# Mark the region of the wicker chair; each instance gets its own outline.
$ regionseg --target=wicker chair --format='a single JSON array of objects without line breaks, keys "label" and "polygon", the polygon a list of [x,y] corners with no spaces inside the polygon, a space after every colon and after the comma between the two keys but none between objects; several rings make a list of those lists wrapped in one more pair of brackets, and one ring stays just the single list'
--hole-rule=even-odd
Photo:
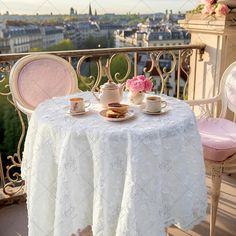
[{"label": "wicker chair", "polygon": [[29,117],[34,110],[38,105],[40,103],[47,99],[58,96],[61,96],[74,93],[74,92],[78,91],[78,86],[77,75],[75,71],[69,62],[57,56],[46,54],[37,54],[33,55],[29,55],[22,58],[15,63],[10,72],[9,82],[14,102],[19,109]]},{"label": "wicker chair", "polygon": [[[236,61],[227,68],[222,77],[220,87],[220,91],[218,95],[212,98],[192,101],[186,101],[192,106],[199,106],[205,110],[203,111],[214,111],[215,105],[221,103],[221,108],[220,115],[216,118],[205,117],[198,120],[198,125],[201,136],[203,147],[206,171],[211,177],[212,182],[211,191],[210,225],[210,236],[215,236],[215,225],[218,205],[220,194],[220,190],[222,178],[222,174],[230,174],[236,172],[236,123],[226,119],[227,109],[234,113],[234,120],[235,122],[236,106]],[[214,113],[217,114],[216,110]],[[217,117],[216,115],[212,117]]]}]

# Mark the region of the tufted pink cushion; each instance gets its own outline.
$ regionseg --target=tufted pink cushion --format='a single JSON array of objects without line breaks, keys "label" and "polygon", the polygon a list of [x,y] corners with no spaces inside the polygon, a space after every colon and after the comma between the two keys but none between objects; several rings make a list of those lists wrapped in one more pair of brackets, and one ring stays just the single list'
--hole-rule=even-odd
[{"label": "tufted pink cushion", "polygon": [[17,80],[18,87],[21,98],[26,103],[30,106],[34,108],[41,102],[47,99],[57,96],[61,96],[67,94],[69,94],[72,89],[72,82],[71,78],[72,76],[68,70],[60,62],[49,59],[41,59],[39,60],[35,60],[25,65],[21,71]]},{"label": "tufted pink cushion", "polygon": [[236,153],[236,123],[230,121],[225,119],[219,118],[211,118],[207,119],[203,119],[198,121],[198,126],[202,141],[204,153],[204,158],[209,160],[218,161],[223,161],[235,153]]}]

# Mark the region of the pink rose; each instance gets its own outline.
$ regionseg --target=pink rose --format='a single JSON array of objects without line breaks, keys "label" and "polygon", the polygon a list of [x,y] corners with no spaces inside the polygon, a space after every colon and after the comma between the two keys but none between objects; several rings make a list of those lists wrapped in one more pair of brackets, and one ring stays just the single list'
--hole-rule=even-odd
[{"label": "pink rose", "polygon": [[135,78],[145,81],[143,80],[147,80],[146,79],[144,75],[140,75]]},{"label": "pink rose", "polygon": [[138,92],[147,91],[151,91],[153,86],[153,84],[151,80],[147,78],[143,75],[138,75],[140,76],[133,77],[132,79],[128,79],[126,83],[127,88],[133,93],[136,95]]},{"label": "pink rose", "polygon": [[126,85],[129,90],[132,86],[133,80],[133,79],[129,79],[126,81]]},{"label": "pink rose", "polygon": [[131,78],[133,79],[128,79],[126,83],[127,87],[132,93],[136,94],[141,91],[144,91],[145,85],[145,77],[143,76],[138,76],[136,77]]},{"label": "pink rose", "polygon": [[145,82],[145,83],[144,87],[145,91],[151,91],[153,86],[153,84],[151,80],[150,79],[146,79]]},{"label": "pink rose", "polygon": [[206,4],[203,9],[202,12],[202,14],[209,15],[209,14],[213,14],[214,12],[214,5],[208,4]]},{"label": "pink rose", "polygon": [[229,12],[229,8],[224,4],[218,4],[215,10],[216,15],[219,16],[226,16]]},{"label": "pink rose", "polygon": [[135,80],[132,82],[132,87],[130,89],[134,94],[138,94],[137,93],[144,90],[144,81],[139,79]]}]

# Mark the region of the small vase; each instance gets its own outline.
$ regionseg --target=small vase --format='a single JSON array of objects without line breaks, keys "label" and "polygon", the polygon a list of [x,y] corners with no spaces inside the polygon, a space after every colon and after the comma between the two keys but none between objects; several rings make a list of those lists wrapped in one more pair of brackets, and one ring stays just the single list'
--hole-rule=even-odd
[{"label": "small vase", "polygon": [[135,94],[131,92],[129,92],[128,98],[130,103],[137,105],[140,105],[142,103],[145,96],[145,93],[144,92],[140,92],[136,94]]}]

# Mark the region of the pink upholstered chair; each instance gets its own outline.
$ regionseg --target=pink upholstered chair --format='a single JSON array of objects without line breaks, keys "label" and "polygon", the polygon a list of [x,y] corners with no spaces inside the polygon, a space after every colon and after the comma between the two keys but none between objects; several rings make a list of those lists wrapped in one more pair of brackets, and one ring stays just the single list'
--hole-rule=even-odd
[{"label": "pink upholstered chair", "polygon": [[38,105],[40,103],[45,100],[53,97],[66,95],[78,91],[77,75],[75,71],[69,62],[57,56],[46,54],[37,54],[33,55],[25,56],[16,62],[11,70],[9,79],[10,89],[12,93],[13,99],[17,107],[29,117],[34,110]]},{"label": "pink upholstered chair", "polygon": [[222,176],[223,173],[231,173],[236,172],[236,123],[225,118],[227,110],[234,112],[234,119],[235,121],[236,107],[236,61],[227,68],[222,77],[219,94],[213,98],[193,101],[188,101],[189,104],[193,106],[207,106],[212,105],[221,104],[221,110],[218,118],[202,118],[198,120],[198,125],[201,136],[203,147],[206,170],[210,175],[212,180],[211,195],[210,224],[210,236],[215,236],[215,226],[218,203],[220,195],[220,191]]}]

